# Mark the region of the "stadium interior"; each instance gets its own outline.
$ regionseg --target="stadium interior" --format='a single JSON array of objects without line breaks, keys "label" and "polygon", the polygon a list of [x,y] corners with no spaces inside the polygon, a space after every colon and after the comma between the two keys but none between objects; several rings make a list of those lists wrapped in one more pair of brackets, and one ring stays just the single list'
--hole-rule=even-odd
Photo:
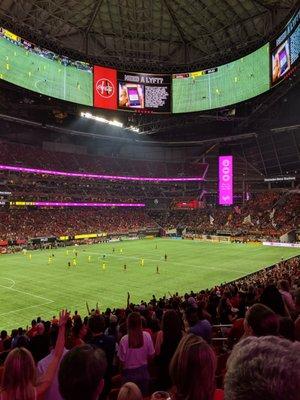
[{"label": "stadium interior", "polygon": [[300,10],[298,0],[65,0],[0,0],[0,400],[290,400],[300,400]]}]

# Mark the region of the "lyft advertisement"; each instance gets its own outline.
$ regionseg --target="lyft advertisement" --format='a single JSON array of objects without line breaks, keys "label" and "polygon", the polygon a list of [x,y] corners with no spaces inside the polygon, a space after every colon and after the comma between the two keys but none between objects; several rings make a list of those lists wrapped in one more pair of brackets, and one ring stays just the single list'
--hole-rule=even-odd
[{"label": "lyft advertisement", "polygon": [[118,107],[119,109],[135,111],[136,110],[144,110],[159,113],[169,113],[171,106],[171,79],[170,75],[145,74],[128,72],[122,72],[118,71]]},{"label": "lyft advertisement", "polygon": [[290,20],[286,26],[284,30],[279,37],[271,42],[271,65],[272,69],[271,74],[271,81],[273,85],[281,81],[291,69],[292,66],[299,60],[300,54],[300,10]]},{"label": "lyft advertisement", "polygon": [[115,110],[117,109],[117,71],[114,69],[97,66],[94,66],[94,107]]},{"label": "lyft advertisement", "polygon": [[233,204],[233,158],[230,154],[226,156],[219,156],[219,205],[229,206]]}]

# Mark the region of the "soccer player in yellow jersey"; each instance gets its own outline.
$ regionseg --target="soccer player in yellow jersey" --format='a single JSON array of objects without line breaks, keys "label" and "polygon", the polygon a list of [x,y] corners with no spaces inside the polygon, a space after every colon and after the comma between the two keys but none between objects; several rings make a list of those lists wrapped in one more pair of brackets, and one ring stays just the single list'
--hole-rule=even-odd
[{"label": "soccer player in yellow jersey", "polygon": [[121,255],[123,253],[123,249],[121,247],[120,251]]},{"label": "soccer player in yellow jersey", "polygon": [[91,261],[91,256],[89,254],[88,259],[89,264]]},{"label": "soccer player in yellow jersey", "polygon": [[144,265],[144,258],[141,258],[140,264],[142,268]]},{"label": "soccer player in yellow jersey", "polygon": [[73,266],[76,266],[77,264],[76,258],[73,258],[73,263],[72,261]]},{"label": "soccer player in yellow jersey", "polygon": [[52,258],[50,255],[48,258],[48,265],[51,264],[52,260]]},{"label": "soccer player in yellow jersey", "polygon": [[29,255],[29,260],[33,259],[32,258],[32,255],[30,253]]},{"label": "soccer player in yellow jersey", "polygon": [[106,268],[106,263],[104,261],[102,264],[102,269],[105,270]]}]

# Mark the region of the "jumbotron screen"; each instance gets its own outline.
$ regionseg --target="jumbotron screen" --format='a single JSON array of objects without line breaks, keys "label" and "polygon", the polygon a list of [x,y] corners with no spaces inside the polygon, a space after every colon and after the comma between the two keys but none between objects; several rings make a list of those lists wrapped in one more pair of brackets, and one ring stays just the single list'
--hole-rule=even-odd
[{"label": "jumbotron screen", "polygon": [[298,11],[291,19],[288,23],[283,31],[279,37],[271,43],[271,53],[272,71],[271,75],[272,85],[279,83],[286,75],[290,70],[293,65],[299,60],[300,54],[300,11]]},{"label": "jumbotron screen", "polygon": [[172,78],[172,113],[183,113],[207,110],[231,105],[248,99],[256,96],[266,91],[270,88],[270,79],[269,72],[270,68],[269,47],[268,43],[254,52],[244,57],[230,63],[214,68],[188,73],[175,74]]},{"label": "jumbotron screen", "polygon": [[71,60],[66,57],[62,57],[50,51],[43,49],[28,41],[3,28],[0,28],[0,78],[4,80],[30,90],[52,97],[80,104],[93,106],[93,72],[91,66],[87,63]]},{"label": "jumbotron screen", "polygon": [[115,110],[118,109],[129,111],[137,111],[141,110],[156,113],[170,113],[171,106],[171,82],[170,75],[145,74],[130,72],[121,72],[114,69],[98,66],[94,66],[94,107],[106,108]]}]

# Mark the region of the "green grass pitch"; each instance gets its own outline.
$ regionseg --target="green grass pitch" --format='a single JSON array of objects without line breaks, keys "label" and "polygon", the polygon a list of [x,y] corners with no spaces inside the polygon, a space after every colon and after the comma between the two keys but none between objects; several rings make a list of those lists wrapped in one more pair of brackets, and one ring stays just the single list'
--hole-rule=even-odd
[{"label": "green grass pitch", "polygon": [[79,69],[73,66],[63,66],[60,62],[48,59],[26,50],[24,47],[14,44],[0,36],[0,78],[17,85],[42,94],[68,101],[91,106],[93,103],[93,74]]},{"label": "green grass pitch", "polygon": [[238,60],[218,67],[218,71],[193,78],[193,77],[172,79],[172,95],[173,100],[172,113],[178,113],[191,112],[212,109],[222,107],[240,102],[256,96],[266,91],[270,88],[270,67],[269,44],[267,44],[256,51]]},{"label": "green grass pitch", "polygon": [[[50,318],[62,308],[77,309],[85,315],[85,302],[87,301],[92,309],[98,301],[102,311],[106,306],[121,307],[126,305],[127,290],[131,293],[132,301],[149,300],[153,294],[159,296],[177,291],[182,294],[191,289],[197,291],[227,281],[227,282],[279,261],[282,257],[286,259],[299,253],[298,249],[222,243],[208,243],[183,240],[160,239],[148,240],[143,240],[72,247],[50,251],[46,250],[27,252],[27,255],[20,254],[4,255],[0,256],[0,329],[8,329],[29,324],[32,318],[39,316]],[[67,263],[72,260],[74,248],[78,253],[77,266],[68,268]],[[53,253],[55,258],[48,265],[48,256]],[[106,270],[102,268],[103,254],[105,254]],[[164,261],[164,254],[168,254],[168,261]],[[122,269],[125,262],[127,266],[126,272]],[[155,273],[158,264],[160,274]],[[144,257],[144,266],[139,265]],[[91,261],[87,260],[90,255]]]}]

